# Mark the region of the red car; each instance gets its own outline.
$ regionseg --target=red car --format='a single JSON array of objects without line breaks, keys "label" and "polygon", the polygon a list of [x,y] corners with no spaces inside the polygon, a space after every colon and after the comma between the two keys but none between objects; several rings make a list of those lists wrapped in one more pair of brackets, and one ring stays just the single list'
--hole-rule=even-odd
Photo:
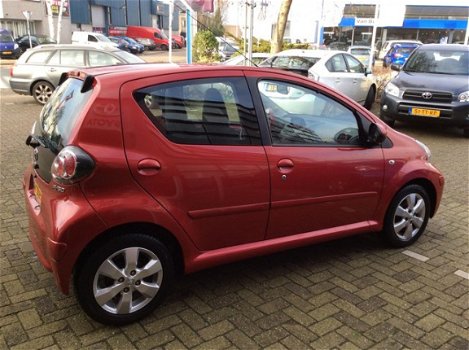
[{"label": "red car", "polygon": [[175,274],[188,273],[237,260],[365,232],[379,232],[394,246],[402,247],[413,244],[424,231],[428,221],[437,212],[445,179],[430,162],[430,152],[425,145],[388,127],[375,116],[350,99],[321,84],[288,72],[248,67],[153,65],[141,65],[105,67],[70,73],[45,106],[27,141],[33,149],[33,161],[24,174],[24,192],[30,224],[30,237],[41,263],[53,273],[61,292],[68,293],[72,277],[78,300],[88,315],[100,322],[117,325],[132,322],[152,312],[170,286]]}]

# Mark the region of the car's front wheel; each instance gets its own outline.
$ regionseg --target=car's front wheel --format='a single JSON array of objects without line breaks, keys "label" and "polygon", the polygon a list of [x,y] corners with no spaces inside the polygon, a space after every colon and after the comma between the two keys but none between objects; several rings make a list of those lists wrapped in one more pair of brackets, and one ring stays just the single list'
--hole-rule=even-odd
[{"label": "car's front wheel", "polygon": [[391,245],[398,247],[404,247],[410,245],[416,241],[425,230],[429,218],[430,210],[430,200],[427,192],[423,187],[414,184],[406,186],[398,192],[389,206],[385,219],[383,232],[384,236]]},{"label": "car's front wheel", "polygon": [[105,324],[122,325],[130,323],[142,318],[154,310],[161,300],[170,284],[174,274],[174,264],[165,245],[155,238],[145,234],[134,233],[112,238],[89,252],[82,260],[75,274],[74,284],[78,300],[83,309],[89,316],[97,321]]},{"label": "car's front wheel", "polygon": [[375,100],[376,95],[376,91],[374,86],[371,86],[367,94],[366,101],[365,99],[364,107],[369,110],[371,109],[373,104]]},{"label": "car's front wheel", "polygon": [[32,89],[32,94],[34,98],[38,103],[43,105],[47,103],[55,88],[54,89],[53,85],[45,81],[40,81],[35,83]]}]

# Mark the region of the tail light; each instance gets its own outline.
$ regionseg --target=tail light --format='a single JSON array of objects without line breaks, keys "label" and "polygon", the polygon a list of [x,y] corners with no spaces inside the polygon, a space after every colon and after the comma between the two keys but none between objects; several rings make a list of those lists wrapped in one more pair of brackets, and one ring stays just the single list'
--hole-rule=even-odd
[{"label": "tail light", "polygon": [[13,77],[13,72],[14,66],[11,66],[9,72],[10,77]]},{"label": "tail light", "polygon": [[54,180],[62,184],[73,184],[89,176],[92,172],[94,170],[95,164],[94,160],[84,151],[80,148],[75,146],[67,146],[61,150],[54,160],[51,167],[51,173]]}]

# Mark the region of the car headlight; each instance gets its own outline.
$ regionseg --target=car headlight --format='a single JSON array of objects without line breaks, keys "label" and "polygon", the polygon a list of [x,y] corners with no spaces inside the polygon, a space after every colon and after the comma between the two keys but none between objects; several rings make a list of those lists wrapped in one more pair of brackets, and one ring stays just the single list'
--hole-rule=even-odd
[{"label": "car headlight", "polygon": [[466,91],[459,94],[458,99],[459,102],[469,102],[469,91]]},{"label": "car headlight", "polygon": [[425,151],[426,155],[427,161],[430,161],[432,156],[431,151],[426,145],[418,140],[415,140],[418,145]]},{"label": "car headlight", "polygon": [[16,42],[14,45],[14,50],[18,49],[19,46]]},{"label": "car headlight", "polygon": [[398,87],[394,84],[390,82],[386,85],[385,89],[385,93],[390,95],[392,96],[399,97],[400,95],[400,91]]}]

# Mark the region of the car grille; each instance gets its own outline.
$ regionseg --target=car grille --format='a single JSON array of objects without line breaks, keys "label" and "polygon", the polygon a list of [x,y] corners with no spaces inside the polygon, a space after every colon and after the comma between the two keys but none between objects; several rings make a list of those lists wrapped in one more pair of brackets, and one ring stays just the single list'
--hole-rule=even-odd
[{"label": "car grille", "polygon": [[[453,97],[451,93],[447,92],[441,92],[422,90],[406,90],[403,95],[403,99],[406,100],[418,101],[434,103],[451,103]],[[423,98],[422,94],[427,92],[431,92],[431,98],[427,99]]]}]

